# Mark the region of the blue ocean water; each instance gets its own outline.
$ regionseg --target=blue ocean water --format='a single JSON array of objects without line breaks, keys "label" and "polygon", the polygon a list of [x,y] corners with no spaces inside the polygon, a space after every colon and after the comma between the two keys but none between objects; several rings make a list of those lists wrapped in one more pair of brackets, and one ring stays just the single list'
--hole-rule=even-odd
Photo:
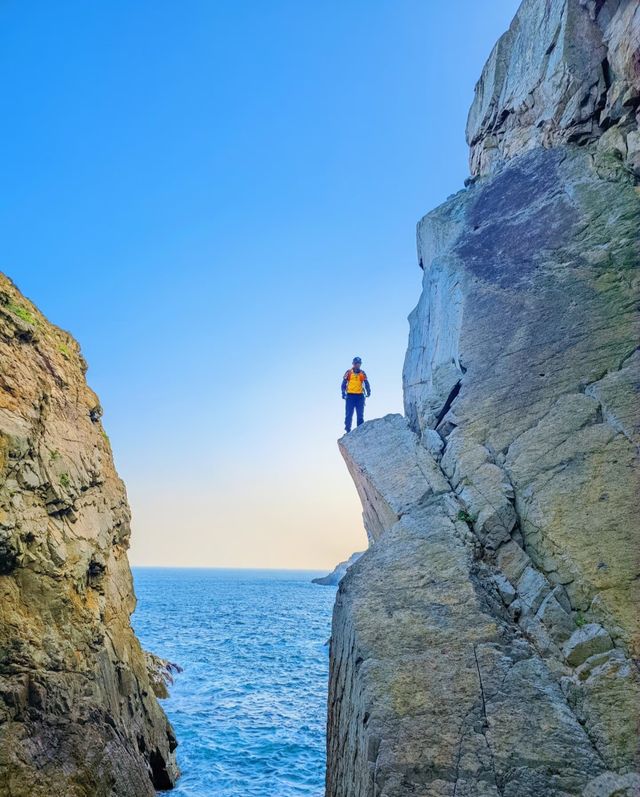
[{"label": "blue ocean water", "polygon": [[335,589],[309,583],[315,572],[133,568],[138,603],[132,622],[144,647],[184,667],[163,704],[179,739],[178,760],[183,775],[171,795],[186,797],[321,797],[324,792],[326,694],[328,674],[328,646]]}]

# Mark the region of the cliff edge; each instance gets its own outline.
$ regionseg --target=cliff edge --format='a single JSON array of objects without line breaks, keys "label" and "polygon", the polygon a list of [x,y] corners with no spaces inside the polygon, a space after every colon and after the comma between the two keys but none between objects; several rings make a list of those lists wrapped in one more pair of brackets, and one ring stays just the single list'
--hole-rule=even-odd
[{"label": "cliff edge", "polygon": [[144,654],[129,623],[135,600],[127,555],[130,515],[124,485],[116,474],[107,437],[102,427],[100,402],[85,382],[86,365],[76,342],[65,332],[51,325],[5,276],[0,275],[0,794],[15,797],[152,797],[157,789],[171,789],[177,775],[174,733],[155,697]]},{"label": "cliff edge", "polygon": [[484,68],[467,124],[472,172],[468,187],[427,215],[418,225],[418,259],[424,273],[421,297],[410,317],[410,335],[403,376],[406,414],[371,421],[341,439],[340,447],[361,499],[370,548],[341,580],[334,612],[329,693],[327,791],[328,797],[631,795],[639,792],[640,525],[636,508],[640,481],[639,220],[640,3],[611,0],[525,0]]}]

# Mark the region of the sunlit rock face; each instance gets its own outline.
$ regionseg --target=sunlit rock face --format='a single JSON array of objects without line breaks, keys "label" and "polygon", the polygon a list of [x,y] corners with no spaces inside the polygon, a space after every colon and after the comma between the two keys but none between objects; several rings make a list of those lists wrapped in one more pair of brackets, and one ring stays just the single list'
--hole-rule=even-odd
[{"label": "sunlit rock face", "polygon": [[85,383],[86,366],[76,342],[66,333],[50,324],[7,278],[0,275],[0,794],[15,797],[151,797],[157,788],[171,788],[177,775],[174,754],[176,743],[173,732],[154,694],[145,658],[128,620],[136,602],[127,557],[130,515],[124,487],[114,468],[109,442],[101,425],[99,400]]},{"label": "sunlit rock face", "polygon": [[371,547],[341,582],[334,615],[329,702],[327,793],[331,797],[429,795],[532,795],[635,794],[638,767],[640,523],[638,519],[640,417],[639,290],[638,88],[640,3],[525,0],[509,31],[495,47],[478,86],[468,125],[474,180],[418,224],[418,260],[424,271],[422,295],[410,318],[409,344],[404,367],[405,414],[368,422],[339,442],[360,496]]},{"label": "sunlit rock face", "polygon": [[496,44],[482,72],[468,118],[466,134],[470,149],[471,173],[476,176],[493,173],[507,160],[539,146],[549,147],[568,142],[587,144],[602,139],[605,147],[616,152],[636,173],[640,168],[640,140],[635,119],[640,71],[638,44],[640,40],[640,9],[636,0],[576,0],[556,1],[524,0],[509,29]]}]

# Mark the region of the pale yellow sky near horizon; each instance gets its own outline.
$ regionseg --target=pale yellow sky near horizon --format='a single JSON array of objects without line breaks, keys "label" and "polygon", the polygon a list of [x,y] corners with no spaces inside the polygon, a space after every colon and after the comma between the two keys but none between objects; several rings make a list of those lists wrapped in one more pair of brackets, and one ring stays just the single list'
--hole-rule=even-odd
[{"label": "pale yellow sky near horizon", "polygon": [[297,485],[285,512],[273,500],[273,492],[278,486],[268,479],[250,499],[239,489],[230,488],[225,494],[207,495],[204,490],[190,494],[183,491],[172,495],[164,494],[161,509],[154,506],[153,495],[135,491],[130,497],[134,510],[133,532],[130,556],[132,565],[188,567],[199,566],[328,570],[353,552],[367,548],[366,536],[362,525],[360,504],[348,474],[342,479],[337,473],[336,484],[327,487],[330,492],[328,496],[313,493],[301,483]]},{"label": "pale yellow sky near horizon", "polygon": [[[337,445],[343,422],[343,403],[339,394],[340,377],[347,365],[336,356],[336,368],[318,361],[316,376],[319,385],[317,398],[309,400],[308,421],[303,408],[294,415],[292,431],[282,436],[290,409],[280,374],[258,386],[247,410],[247,423],[238,429],[226,429],[224,418],[212,418],[208,429],[203,421],[202,438],[185,442],[183,450],[161,462],[156,451],[146,454],[153,460],[153,469],[145,468],[143,451],[140,461],[124,460],[130,449],[119,452],[117,439],[112,439],[116,464],[127,486],[132,513],[131,563],[136,566],[279,568],[329,570],[356,551],[367,549],[360,501]],[[402,316],[394,331],[371,333],[371,348],[378,353],[367,362],[374,394],[367,404],[367,419],[402,410],[401,371],[407,325]],[[261,416],[257,428],[250,418],[252,410]],[[418,274],[412,273],[414,290]],[[194,401],[193,412],[201,411]]]}]

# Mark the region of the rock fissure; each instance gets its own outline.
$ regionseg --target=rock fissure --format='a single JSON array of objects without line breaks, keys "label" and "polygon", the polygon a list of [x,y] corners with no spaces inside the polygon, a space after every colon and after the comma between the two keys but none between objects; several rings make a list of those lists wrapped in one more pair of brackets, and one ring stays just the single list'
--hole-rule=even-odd
[{"label": "rock fissure", "polygon": [[447,415],[460,391],[463,382],[460,379],[453,387],[442,408],[436,417],[433,427],[437,430],[437,428]]},{"label": "rock fissure", "polygon": [[494,755],[491,748],[491,744],[487,736],[487,730],[489,726],[484,689],[480,667],[478,660],[476,647],[474,645],[474,657],[477,671],[481,697],[482,712],[483,720],[482,731],[491,759],[491,764],[494,782],[497,790],[500,797],[504,797],[504,791],[502,787],[496,771]]}]

